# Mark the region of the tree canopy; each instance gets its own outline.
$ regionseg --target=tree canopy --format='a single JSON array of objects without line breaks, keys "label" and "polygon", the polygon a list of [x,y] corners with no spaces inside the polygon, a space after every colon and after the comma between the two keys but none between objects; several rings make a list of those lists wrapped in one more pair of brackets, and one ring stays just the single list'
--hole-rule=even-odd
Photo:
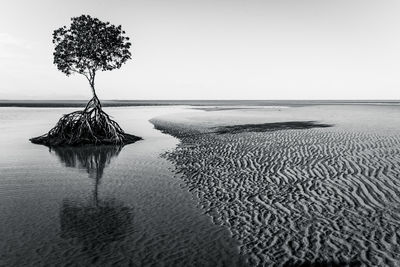
[{"label": "tree canopy", "polygon": [[129,37],[124,36],[126,32],[122,30],[121,25],[117,26],[113,25],[108,22],[103,22],[88,15],[83,15],[71,18],[72,22],[69,28],[64,26],[54,31],[53,36],[53,43],[55,44],[54,59],[54,63],[60,71],[68,75],[75,73],[83,74],[88,80],[94,92],[94,80],[96,71],[100,70],[105,71],[120,68],[127,60],[131,58]]}]

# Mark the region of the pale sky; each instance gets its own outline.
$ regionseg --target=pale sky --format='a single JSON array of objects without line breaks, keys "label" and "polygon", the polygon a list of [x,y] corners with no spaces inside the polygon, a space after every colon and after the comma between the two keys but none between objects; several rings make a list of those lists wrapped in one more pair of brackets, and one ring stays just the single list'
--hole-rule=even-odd
[{"label": "pale sky", "polygon": [[116,0],[70,0],[66,1],[44,0],[0,0],[0,99],[88,99],[91,95],[89,84],[82,75],[65,76],[53,64],[52,54],[54,48],[51,41],[53,30],[69,23],[71,17],[87,14],[123,27],[133,42],[131,51],[134,58],[118,70],[98,73],[96,83],[98,95],[102,99],[337,99],[400,99],[400,1],[396,0],[274,0],[204,0],[200,1],[186,0],[146,0],[140,1]]}]

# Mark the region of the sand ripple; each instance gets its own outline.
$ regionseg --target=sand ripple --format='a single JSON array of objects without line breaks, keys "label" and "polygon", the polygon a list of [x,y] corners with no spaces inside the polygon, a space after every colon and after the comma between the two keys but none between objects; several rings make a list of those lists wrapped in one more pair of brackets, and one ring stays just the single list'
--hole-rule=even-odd
[{"label": "sand ripple", "polygon": [[227,226],[232,232],[233,236],[241,242],[241,252],[248,256],[249,263],[253,265],[282,265],[320,263],[375,266],[400,264],[400,136],[382,136],[378,134],[340,131],[334,131],[329,129],[285,130],[265,133],[261,132],[247,132],[235,134],[188,134],[182,129],[155,122],[158,127],[180,138],[182,142],[175,151],[166,155],[175,164],[177,172],[182,173],[183,178],[189,189],[199,197],[201,206],[213,219],[215,223]]}]

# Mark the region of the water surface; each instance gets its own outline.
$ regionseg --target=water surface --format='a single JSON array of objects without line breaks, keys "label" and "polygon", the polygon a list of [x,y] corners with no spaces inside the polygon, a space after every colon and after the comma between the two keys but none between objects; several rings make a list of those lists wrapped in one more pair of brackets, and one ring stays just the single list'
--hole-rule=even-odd
[{"label": "water surface", "polygon": [[108,108],[107,110],[128,133],[142,136],[144,140],[120,149],[115,147],[64,149],[50,149],[44,146],[31,144],[27,139],[42,134],[54,126],[60,116],[73,110],[69,108],[28,108],[2,107],[0,113],[0,266],[29,266],[78,264],[82,266],[95,265],[187,265],[196,266],[235,265],[240,264],[237,245],[226,228],[214,225],[209,217],[203,214],[192,194],[180,183],[181,179],[174,174],[172,164],[159,155],[174,149],[179,140],[155,130],[148,120],[153,117],[170,113],[181,112],[185,107],[140,107]]}]

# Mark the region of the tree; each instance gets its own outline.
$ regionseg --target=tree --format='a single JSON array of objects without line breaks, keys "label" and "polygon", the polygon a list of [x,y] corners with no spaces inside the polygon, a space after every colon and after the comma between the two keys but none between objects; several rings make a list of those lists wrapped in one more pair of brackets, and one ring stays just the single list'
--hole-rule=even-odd
[{"label": "tree", "polygon": [[104,112],[95,90],[95,82],[96,72],[116,69],[121,67],[127,60],[131,58],[130,48],[131,44],[128,37],[124,36],[125,32],[121,28],[121,26],[115,26],[107,22],[103,22],[88,15],[82,15],[80,16],[71,18],[72,22],[69,28],[65,26],[54,31],[53,36],[53,42],[55,46],[54,57],[54,63],[57,68],[68,76],[74,73],[83,74],[89,82],[94,97],[89,101],[83,111],[77,111],[64,115],[52,129],[47,133],[41,136],[29,139],[31,142],[51,146],[93,144],[109,144],[122,145],[135,142],[142,138],[124,132],[121,127]]},{"label": "tree", "polygon": [[78,73],[84,75],[89,82],[93,93],[93,97],[97,97],[95,90],[95,82],[96,72],[100,70],[105,71],[120,68],[127,60],[131,58],[129,37],[124,36],[125,32],[122,30],[121,25],[117,26],[113,25],[108,22],[103,22],[88,15],[80,15],[82,16],[72,18],[71,26],[68,28],[64,26],[54,31],[53,36],[53,44],[55,44],[54,59],[54,63],[58,69],[68,76],[73,73]]}]

